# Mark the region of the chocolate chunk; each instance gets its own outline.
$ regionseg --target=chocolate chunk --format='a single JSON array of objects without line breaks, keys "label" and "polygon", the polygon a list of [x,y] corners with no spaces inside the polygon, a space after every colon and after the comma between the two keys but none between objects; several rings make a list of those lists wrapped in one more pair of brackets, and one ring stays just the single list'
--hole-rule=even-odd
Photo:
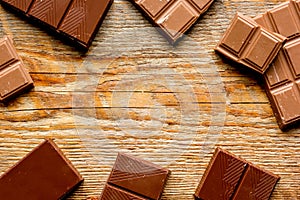
[{"label": "chocolate chunk", "polygon": [[265,13],[254,18],[254,20],[265,28],[269,30],[280,34],[288,38],[289,39],[293,38],[299,35],[300,33],[300,1],[291,0],[283,3],[270,10]]},{"label": "chocolate chunk", "polygon": [[31,20],[36,21],[43,25],[48,29],[52,30],[55,33],[68,41],[70,41],[79,46],[87,50],[99,29],[113,1],[114,0],[41,0],[33,0],[29,1],[19,0],[0,0],[2,4],[15,9]]},{"label": "chocolate chunk", "polygon": [[0,40],[0,102],[6,103],[14,97],[32,88],[33,86],[33,82],[29,74],[24,67],[24,65],[21,59],[18,55],[11,39],[7,36]]},{"label": "chocolate chunk", "polygon": [[151,199],[156,200],[160,199],[162,193],[168,176],[169,170],[153,164],[153,163],[125,154],[119,153],[110,175],[107,182],[106,186],[103,191],[101,196],[101,200],[105,200],[108,196],[113,194],[122,196],[126,199]]},{"label": "chocolate chunk", "polygon": [[213,0],[130,0],[150,21],[155,26],[160,28],[159,30],[167,39],[171,44],[175,44],[178,39],[182,37],[184,33],[188,31],[197,20],[210,6],[213,2]]},{"label": "chocolate chunk", "polygon": [[26,156],[14,166],[0,177],[0,199],[11,200],[21,199],[24,200],[39,200],[43,199],[54,200],[62,199],[84,180],[71,163],[63,154],[52,140],[46,140],[42,143]]},{"label": "chocolate chunk", "polygon": [[300,63],[299,59],[300,53],[300,37],[288,41],[284,46],[270,67],[264,75],[266,82],[266,91],[269,98],[276,118],[280,128],[283,129],[287,128],[293,124],[300,122],[300,110],[297,108],[300,104],[300,83],[299,85],[300,77]]},{"label": "chocolate chunk", "polygon": [[267,69],[280,50],[284,41],[285,41],[285,37],[273,33],[269,31],[257,24],[254,20],[239,13],[238,12],[233,19],[231,24],[225,33],[223,37],[215,49],[219,53],[231,59],[260,73],[264,73]]},{"label": "chocolate chunk", "polygon": [[279,177],[252,164],[244,160],[237,157],[230,153],[219,148],[217,148],[198,186],[194,195],[197,199],[206,200],[214,200],[218,199],[231,200],[254,200],[252,199],[268,200],[273,191],[274,188],[279,179]]}]

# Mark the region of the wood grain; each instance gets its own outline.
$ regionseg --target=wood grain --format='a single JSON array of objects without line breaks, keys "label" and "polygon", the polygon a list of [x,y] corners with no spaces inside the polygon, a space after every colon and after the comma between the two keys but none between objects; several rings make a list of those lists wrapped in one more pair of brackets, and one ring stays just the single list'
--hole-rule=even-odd
[{"label": "wood grain", "polygon": [[236,10],[252,17],[284,1],[242,0],[217,0],[207,12],[176,47],[172,47],[127,0],[116,0],[106,18],[89,51],[85,54],[62,42],[54,36],[0,7],[0,36],[7,34],[13,37],[16,47],[35,83],[35,89],[5,105],[0,105],[0,173],[2,174],[46,137],[54,138],[58,145],[78,169],[85,179],[84,183],[68,198],[77,200],[100,194],[118,151],[127,152],[169,168],[172,172],[167,183],[162,199],[193,199],[193,194],[215,148],[219,146],[281,176],[271,199],[276,200],[284,199],[293,200],[300,199],[300,128],[295,128],[283,133],[278,127],[268,100],[264,91],[260,77],[231,62],[226,61],[214,53],[213,49],[227,27]]}]

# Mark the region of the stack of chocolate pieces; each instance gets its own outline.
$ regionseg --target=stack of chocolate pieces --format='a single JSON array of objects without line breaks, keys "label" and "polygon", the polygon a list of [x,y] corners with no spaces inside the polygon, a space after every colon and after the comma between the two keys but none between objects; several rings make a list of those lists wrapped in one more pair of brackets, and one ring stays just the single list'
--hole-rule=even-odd
[{"label": "stack of chocolate pieces", "polygon": [[268,200],[270,197],[277,182],[279,181],[280,177],[272,173],[262,169],[245,160],[241,159],[230,153],[224,150],[217,148],[196,190],[195,195],[196,199],[205,200],[216,200],[220,199],[233,200],[252,200],[256,199],[263,200]]},{"label": "stack of chocolate pieces", "polygon": [[[268,11],[267,12],[252,19],[239,14],[235,16],[230,26],[216,48],[216,51],[227,57],[244,65],[260,73],[264,78],[266,85],[265,89],[270,101],[273,110],[279,126],[283,130],[290,127],[294,124],[300,122],[300,64],[300,0],[290,0]],[[258,35],[256,32],[260,32]]]},{"label": "stack of chocolate pieces", "polygon": [[169,170],[161,167],[152,163],[123,153],[119,153],[110,175],[107,181],[107,183],[103,191],[100,199],[103,200],[131,199],[140,200],[159,200],[162,194],[169,172]]}]

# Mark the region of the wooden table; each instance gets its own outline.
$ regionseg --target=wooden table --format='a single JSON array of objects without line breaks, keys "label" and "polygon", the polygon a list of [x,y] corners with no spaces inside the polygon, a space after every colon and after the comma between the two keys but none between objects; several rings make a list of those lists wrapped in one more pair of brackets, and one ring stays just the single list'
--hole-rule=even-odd
[{"label": "wooden table", "polygon": [[172,171],[161,199],[193,199],[193,194],[216,146],[222,147],[256,164],[281,176],[271,199],[300,199],[300,140],[299,127],[283,133],[278,127],[260,78],[255,74],[223,59],[214,53],[213,49],[237,10],[250,16],[255,16],[283,1],[241,0],[217,0],[207,12],[176,47],[172,47],[127,0],[116,0],[106,18],[89,51],[85,55],[34,25],[32,25],[0,7],[0,36],[7,34],[13,37],[16,47],[35,83],[34,89],[10,102],[8,106],[0,105],[0,170],[1,174],[24,156],[47,137],[53,138],[66,155],[78,169],[86,180],[68,199],[84,199],[89,196],[100,195],[118,151],[126,152],[167,167]]}]

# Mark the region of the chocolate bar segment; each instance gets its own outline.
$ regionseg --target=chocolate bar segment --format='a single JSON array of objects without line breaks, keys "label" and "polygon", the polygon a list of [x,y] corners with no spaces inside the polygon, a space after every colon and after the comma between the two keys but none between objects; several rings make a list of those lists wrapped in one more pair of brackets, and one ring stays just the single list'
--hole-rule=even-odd
[{"label": "chocolate bar segment", "polygon": [[196,190],[195,197],[199,199],[210,200],[220,199],[229,200],[233,194],[246,168],[246,162],[231,154],[219,148],[217,148],[211,160],[209,165],[206,170],[199,185]]},{"label": "chocolate bar segment", "polygon": [[266,71],[270,64],[276,56],[280,50],[285,39],[284,37],[270,32],[258,25],[254,20],[243,15],[238,12],[232,21],[232,22],[220,42],[216,46],[215,50],[221,54],[262,74]]},{"label": "chocolate bar segment", "polygon": [[12,8],[17,9],[19,11],[26,13],[28,10],[32,2],[32,0],[3,0],[1,1],[12,6]]},{"label": "chocolate bar segment", "polygon": [[32,88],[33,86],[33,82],[29,74],[24,67],[24,65],[21,59],[18,55],[11,39],[7,36],[0,40],[0,102],[6,103],[14,97]]},{"label": "chocolate bar segment", "polygon": [[64,41],[72,42],[85,50],[87,50],[99,29],[113,1],[114,0],[34,0],[26,1],[26,6],[24,0],[0,0],[2,4],[15,9],[31,20],[39,22],[44,27],[62,37]]},{"label": "chocolate bar segment", "polygon": [[249,164],[245,173],[242,178],[238,188],[235,193],[232,199],[233,200],[251,200],[255,199],[264,200],[268,200],[270,197],[273,191],[274,187],[279,180],[279,176],[273,174],[273,173],[265,171],[253,165]]},{"label": "chocolate bar segment", "polygon": [[28,12],[28,15],[33,17],[41,21],[42,22],[47,24],[53,27],[53,28],[57,28],[62,18],[68,7],[71,0],[34,0],[30,9]]},{"label": "chocolate bar segment", "polygon": [[118,200],[145,200],[149,199],[143,198],[133,194],[121,189],[110,185],[106,185],[103,191],[101,198],[101,200],[113,200],[111,199]]},{"label": "chocolate bar segment", "polygon": [[106,188],[104,189],[102,194],[101,199],[102,200],[106,199],[107,194],[113,193],[118,194],[125,196],[138,196],[138,199],[150,199],[157,200],[161,197],[167,178],[169,171],[168,169],[165,169],[152,163],[123,153],[119,153],[110,175],[108,179]]},{"label": "chocolate bar segment", "polygon": [[69,36],[73,38],[84,45],[88,45],[91,43],[91,39],[95,36],[96,32],[104,19],[112,1],[110,0],[73,0],[67,12],[65,17],[62,21],[62,23],[58,30]]},{"label": "chocolate bar segment", "polygon": [[150,21],[153,25],[159,28],[158,30],[162,33],[171,44],[175,44],[183,35],[186,32],[195,24],[197,20],[210,6],[213,2],[213,0],[130,0]]},{"label": "chocolate bar segment", "polygon": [[264,75],[266,82],[266,91],[269,98],[276,118],[280,128],[284,129],[288,127],[293,124],[300,122],[300,110],[297,108],[300,104],[300,63],[299,59],[300,53],[300,38],[294,38],[296,39],[289,40],[284,46],[270,67]]},{"label": "chocolate bar segment", "polygon": [[205,200],[214,200],[218,199],[227,200],[251,200],[255,199],[264,200],[268,200],[273,191],[276,184],[280,178],[280,177],[272,173],[262,169],[248,162],[237,157],[230,153],[219,148],[217,148],[198,186],[194,195],[196,199]]},{"label": "chocolate bar segment", "polygon": [[289,39],[296,37],[300,34],[300,12],[299,1],[291,0],[290,0],[279,5],[263,14],[256,17],[254,19],[257,23],[261,25],[270,31],[278,33],[288,38]]},{"label": "chocolate bar segment", "polygon": [[84,180],[71,163],[63,154],[52,140],[46,140],[37,147],[14,166],[0,177],[0,199],[11,200],[21,199],[26,200],[39,200],[44,199],[55,200],[63,198]]}]

